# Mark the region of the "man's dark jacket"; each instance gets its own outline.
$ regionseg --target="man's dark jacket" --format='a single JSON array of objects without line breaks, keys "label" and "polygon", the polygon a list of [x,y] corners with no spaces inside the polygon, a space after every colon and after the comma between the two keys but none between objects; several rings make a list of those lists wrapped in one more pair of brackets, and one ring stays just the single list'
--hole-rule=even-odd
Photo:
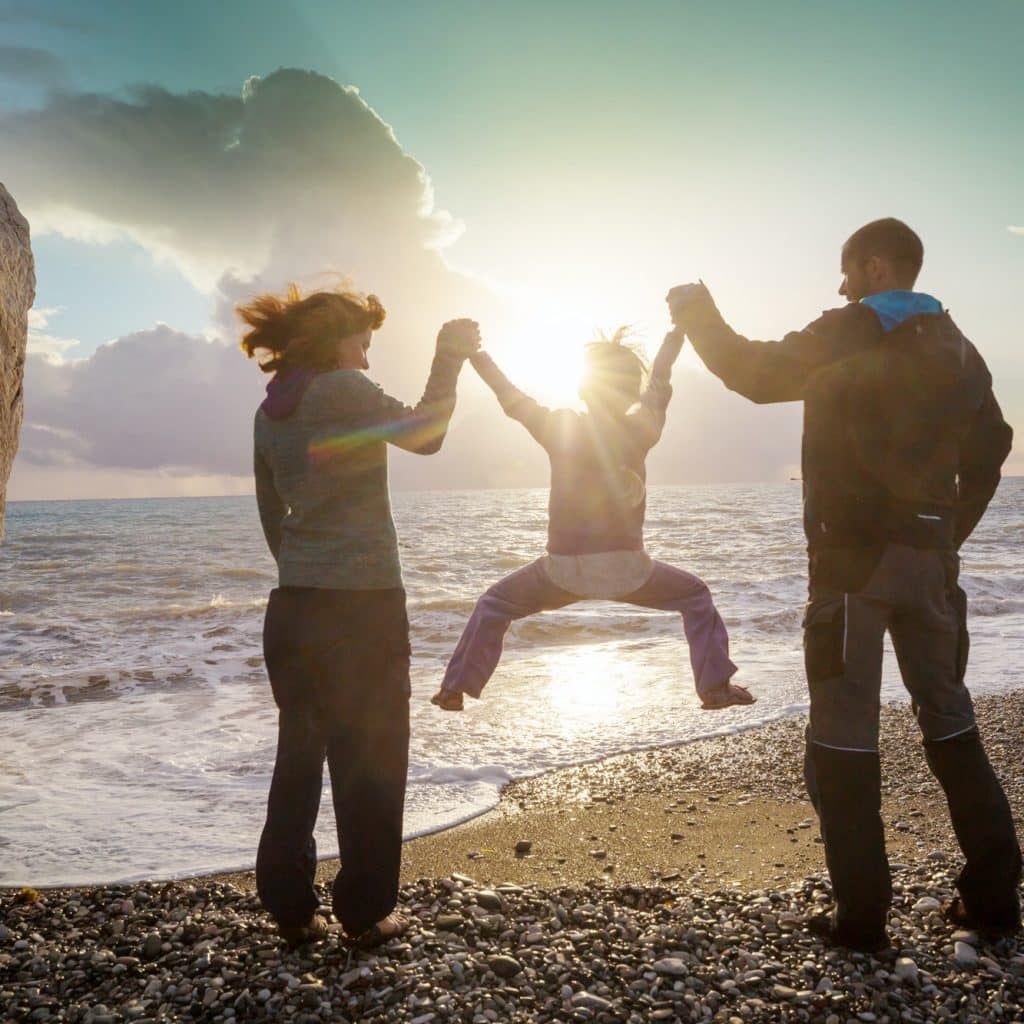
[{"label": "man's dark jacket", "polygon": [[[1011,448],[1013,435],[993,394],[991,376],[981,356],[935,299],[912,292],[894,292],[826,312],[802,331],[789,333],[779,342],[751,341],[737,334],[725,322],[705,288],[686,306],[681,324],[706,366],[732,390],[757,403],[804,401],[802,461],[805,529],[810,548],[875,546],[896,541],[922,547],[959,548],[981,518],[998,485],[1001,467]],[[930,304],[935,312],[913,312]]]}]

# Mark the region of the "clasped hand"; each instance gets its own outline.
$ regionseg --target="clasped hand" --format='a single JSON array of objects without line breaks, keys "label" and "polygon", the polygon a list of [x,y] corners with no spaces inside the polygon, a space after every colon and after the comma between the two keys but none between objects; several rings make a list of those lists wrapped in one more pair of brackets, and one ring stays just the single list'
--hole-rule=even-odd
[{"label": "clasped hand", "polygon": [[466,358],[481,350],[481,336],[478,322],[464,318],[445,322],[437,335],[437,352],[462,358]]},{"label": "clasped hand", "polygon": [[675,286],[670,289],[666,297],[672,322],[677,328],[685,330],[688,320],[688,315],[696,306],[699,299],[710,298],[710,294],[703,282],[697,282]]}]

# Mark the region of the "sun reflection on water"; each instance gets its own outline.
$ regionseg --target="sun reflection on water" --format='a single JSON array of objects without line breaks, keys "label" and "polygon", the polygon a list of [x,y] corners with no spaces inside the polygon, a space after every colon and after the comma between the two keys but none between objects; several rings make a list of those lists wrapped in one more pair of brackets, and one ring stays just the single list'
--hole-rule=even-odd
[{"label": "sun reflection on water", "polygon": [[609,650],[606,645],[595,644],[575,647],[553,654],[546,661],[546,698],[552,712],[558,719],[563,734],[575,735],[616,720],[632,704],[628,693],[636,678],[636,664],[616,650]]}]

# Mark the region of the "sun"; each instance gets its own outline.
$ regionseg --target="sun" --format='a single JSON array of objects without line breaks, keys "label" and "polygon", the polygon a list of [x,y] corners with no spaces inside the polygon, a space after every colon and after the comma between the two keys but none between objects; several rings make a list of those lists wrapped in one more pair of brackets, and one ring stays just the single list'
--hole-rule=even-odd
[{"label": "sun", "polygon": [[498,335],[493,342],[485,338],[485,345],[512,383],[543,404],[561,407],[579,405],[578,390],[583,367],[583,355],[586,344],[595,338],[595,327],[576,317],[545,313],[540,313],[529,317]]},{"label": "sun", "polygon": [[[514,312],[507,320],[489,325],[484,332],[483,344],[513,384],[541,403],[553,407],[583,408],[578,392],[583,372],[584,354],[588,344],[603,337],[610,337],[624,324],[627,328],[626,342],[648,363],[662,330],[669,327],[666,315],[663,328],[659,322],[628,315],[645,306],[644,298],[627,291],[611,296],[594,294],[592,290],[581,287],[575,291],[568,289],[558,299],[546,294],[509,292],[508,308]],[[687,362],[685,349],[681,362]]]}]

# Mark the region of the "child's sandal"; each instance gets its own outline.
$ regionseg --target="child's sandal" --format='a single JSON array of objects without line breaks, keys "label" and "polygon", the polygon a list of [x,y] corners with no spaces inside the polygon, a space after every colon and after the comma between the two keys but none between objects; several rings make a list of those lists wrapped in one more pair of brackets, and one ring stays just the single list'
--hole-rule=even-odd
[{"label": "child's sandal", "polygon": [[717,689],[702,698],[702,710],[717,710],[738,705],[749,705],[756,702],[756,697],[746,688],[736,684],[726,683],[724,687]]},{"label": "child's sandal", "polygon": [[443,688],[431,697],[431,703],[446,711],[462,711],[464,708],[463,692],[452,690],[447,690]]}]

